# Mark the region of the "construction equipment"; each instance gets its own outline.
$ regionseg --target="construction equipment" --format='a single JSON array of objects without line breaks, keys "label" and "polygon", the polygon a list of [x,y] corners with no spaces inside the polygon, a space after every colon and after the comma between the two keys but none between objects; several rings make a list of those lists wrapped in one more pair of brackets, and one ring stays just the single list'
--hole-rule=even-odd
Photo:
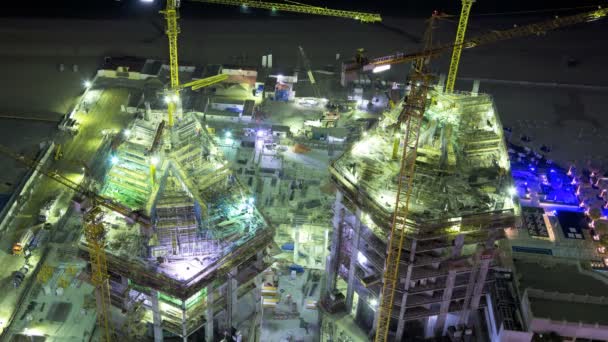
[{"label": "construction equipment", "polygon": [[300,56],[301,54],[303,64],[306,69],[307,74],[310,82],[313,89],[313,93],[315,98],[320,98],[321,96],[320,92],[316,83],[316,81],[313,75],[310,62],[307,57],[302,46],[299,46]]},{"label": "construction equipment", "polygon": [[271,10],[272,12],[280,11],[293,12],[297,13],[308,14],[346,18],[352,19],[367,23],[379,22],[382,20],[380,14],[331,9],[303,4],[292,1],[287,1],[290,3],[278,3],[258,1],[223,0],[190,0],[194,1],[215,4],[240,6],[243,8],[249,8],[247,7]]},{"label": "construction equipment", "polygon": [[[166,34],[168,38],[169,44],[170,87],[167,91],[165,99],[168,107],[168,126],[172,127],[174,123],[174,118],[175,112],[180,105],[179,90],[187,86],[180,87],[179,80],[179,73],[177,37],[180,32],[180,28],[178,24],[179,15],[178,10],[180,4],[180,0],[166,0],[166,6],[164,10],[160,11],[164,16],[166,21]],[[371,13],[337,10],[324,8],[296,3],[286,4],[257,1],[208,0],[191,0],[194,1],[227,5],[234,5],[248,7],[267,9],[274,11],[278,10],[291,12],[320,15],[348,18],[354,19],[363,22],[377,22],[381,21],[380,15]],[[220,81],[207,84],[202,80],[191,82],[196,84],[191,85],[194,90]]]},{"label": "construction equipment", "polygon": [[181,90],[186,88],[190,88],[195,91],[204,87],[206,87],[223,81],[229,78],[229,75],[225,74],[217,74],[219,75],[212,76],[205,78],[186,83],[178,87],[180,91]]},{"label": "construction equipment", "polygon": [[12,254],[15,255],[22,255],[27,247],[27,246],[34,236],[34,233],[32,229],[28,229],[22,234],[20,236],[14,243],[12,247]]},{"label": "construction equipment", "polygon": [[84,233],[89,250],[92,273],[91,280],[96,289],[98,322],[101,328],[101,341],[108,342],[113,340],[110,322],[110,305],[109,276],[107,272],[107,262],[105,250],[105,229],[102,222],[103,214],[102,207],[120,214],[132,222],[136,222],[147,228],[151,225],[150,219],[139,211],[134,211],[124,206],[98,194],[75,182],[55,172],[46,170],[37,162],[24,156],[15,153],[0,144],[0,152],[31,168],[74,191],[84,200],[88,202],[83,211]]},{"label": "construction equipment", "polygon": [[[511,29],[493,31],[473,38],[465,39],[461,45],[465,48],[471,48],[480,45],[502,41],[520,37],[524,37],[534,35],[540,35],[548,31],[585,22],[591,22],[602,18],[608,15],[608,8],[599,8],[596,10],[569,16],[559,17],[549,20],[537,23],[515,27]],[[370,71],[379,66],[399,64],[412,62],[424,55],[430,55],[430,57],[437,57],[454,48],[454,44],[444,44],[435,46],[427,51],[412,53],[411,54],[401,53],[370,59],[365,59],[360,63],[356,63],[346,66],[344,71],[348,72],[353,71]]]},{"label": "construction equipment", "polygon": [[167,95],[168,115],[168,123],[169,127],[173,127],[174,115],[179,99],[178,89],[179,85],[179,73],[178,56],[177,37],[180,31],[177,21],[179,17],[177,10],[178,4],[177,0],[166,0],[166,9],[160,12],[165,15],[166,23],[166,33],[169,41],[170,71],[170,88]]},{"label": "construction equipment", "polygon": [[[376,66],[393,64],[414,61],[413,66],[408,76],[408,84],[410,90],[399,116],[395,135],[404,137],[401,159],[395,208],[392,217],[391,231],[388,240],[387,253],[383,277],[384,279],[378,312],[377,323],[374,341],[383,342],[388,340],[389,330],[393,308],[395,291],[398,283],[401,254],[408,229],[408,218],[409,202],[413,189],[413,181],[415,173],[415,167],[420,129],[427,103],[427,93],[430,88],[431,76],[426,72],[426,67],[431,58],[449,50],[452,46],[430,47],[430,34],[433,20],[432,16],[425,40],[428,46],[421,52],[408,55],[399,54],[375,59],[367,62],[362,68],[369,70]],[[494,32],[464,41],[460,46],[472,47],[483,44],[540,33],[561,27],[594,20],[604,17],[608,14],[608,9],[600,9],[594,11],[566,17],[553,19],[545,22],[518,27],[508,30]],[[414,253],[411,253],[408,261],[413,263]]]},{"label": "construction equipment", "polygon": [[453,51],[449,68],[449,72],[446,81],[445,92],[449,93],[453,92],[457,73],[459,64],[460,57],[462,52],[466,29],[468,24],[469,15],[471,10],[472,5],[475,0],[462,0],[462,7],[457,30]]}]

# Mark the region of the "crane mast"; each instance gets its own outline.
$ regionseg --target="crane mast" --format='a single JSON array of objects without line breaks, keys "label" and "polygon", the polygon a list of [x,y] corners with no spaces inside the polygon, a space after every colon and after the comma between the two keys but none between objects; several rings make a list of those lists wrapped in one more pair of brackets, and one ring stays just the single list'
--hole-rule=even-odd
[{"label": "crane mast", "polygon": [[299,46],[299,50],[301,55],[303,64],[306,69],[307,75],[312,86],[314,95],[316,98],[320,98],[321,96],[319,89],[313,74],[311,65],[309,59],[308,59],[302,46]]},{"label": "crane mast", "polygon": [[471,8],[475,0],[462,0],[462,7],[457,30],[455,41],[450,64],[449,71],[446,82],[445,91],[449,93],[453,92],[455,84],[456,77],[458,70],[460,58],[462,52],[464,40]]},{"label": "crane mast", "polygon": [[167,98],[168,112],[168,126],[172,127],[174,123],[174,116],[179,100],[179,75],[178,54],[177,39],[180,32],[178,21],[179,16],[177,10],[178,5],[177,0],[167,0],[165,10],[161,11],[166,20],[166,33],[169,41],[170,87]]},{"label": "crane mast", "polygon": [[[374,342],[387,341],[389,332],[395,294],[398,284],[400,260],[408,227],[407,226],[409,203],[412,194],[418,143],[421,126],[426,107],[428,91],[432,77],[426,71],[426,66],[430,60],[430,55],[421,54],[419,58],[415,60],[407,79],[410,90],[399,115],[395,135],[396,142],[403,135],[403,149],[401,157],[395,208],[392,216],[391,229],[387,243],[387,253],[384,270],[382,291],[381,291],[376,329]],[[434,21],[439,17],[434,14],[429,20],[424,39],[425,43],[424,52],[432,45],[432,33],[434,26]],[[392,153],[396,154],[400,145],[396,144]],[[412,253],[410,259],[414,258]]]}]

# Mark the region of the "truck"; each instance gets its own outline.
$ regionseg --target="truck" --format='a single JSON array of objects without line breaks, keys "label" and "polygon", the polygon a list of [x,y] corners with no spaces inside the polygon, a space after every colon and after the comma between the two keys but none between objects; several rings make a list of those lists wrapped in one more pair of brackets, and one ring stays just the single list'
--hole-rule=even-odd
[{"label": "truck", "polygon": [[13,284],[14,288],[18,288],[20,286],[29,270],[29,266],[25,265],[13,273]]},{"label": "truck", "polygon": [[30,242],[34,236],[33,229],[29,229],[23,233],[17,240],[13,245],[12,250],[12,254],[15,255],[22,255]]},{"label": "truck", "polygon": [[54,197],[43,205],[39,212],[38,221],[41,222],[46,222],[50,216],[51,213],[55,206],[57,201],[57,197]]}]

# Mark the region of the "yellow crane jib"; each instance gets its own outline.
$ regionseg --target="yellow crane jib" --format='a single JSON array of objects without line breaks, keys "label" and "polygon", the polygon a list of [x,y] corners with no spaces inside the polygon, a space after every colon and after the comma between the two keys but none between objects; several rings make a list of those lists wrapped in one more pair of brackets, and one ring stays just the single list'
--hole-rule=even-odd
[{"label": "yellow crane jib", "polygon": [[[464,48],[468,48],[515,38],[529,36],[542,33],[564,27],[586,22],[590,22],[604,18],[608,15],[608,8],[598,8],[597,10],[564,17],[560,17],[537,23],[520,26],[510,29],[498,31],[494,31],[471,38],[465,39],[462,44]],[[367,71],[372,69],[377,66],[407,63],[415,61],[424,55],[432,57],[438,56],[454,48],[453,44],[436,45],[430,49],[413,53],[400,53],[371,59],[364,65],[352,65],[347,67],[345,71],[353,71],[358,70]]]},{"label": "yellow crane jib", "polygon": [[180,86],[180,89],[189,88],[193,90],[197,90],[208,86],[222,82],[229,78],[229,75],[225,74],[219,74],[217,75],[201,79],[186,83]]},{"label": "yellow crane jib", "polygon": [[445,92],[449,93],[453,92],[454,88],[459,65],[460,57],[462,52],[465,35],[469,17],[472,5],[475,0],[462,0],[462,7],[460,16],[452,55],[445,87]]},{"label": "yellow crane jib", "polygon": [[282,11],[316,15],[337,17],[348,18],[367,23],[380,22],[382,21],[380,14],[362,12],[331,9],[292,2],[290,3],[277,3],[261,1],[249,1],[227,0],[191,0],[194,1],[216,4],[238,6],[265,9],[273,11]]}]

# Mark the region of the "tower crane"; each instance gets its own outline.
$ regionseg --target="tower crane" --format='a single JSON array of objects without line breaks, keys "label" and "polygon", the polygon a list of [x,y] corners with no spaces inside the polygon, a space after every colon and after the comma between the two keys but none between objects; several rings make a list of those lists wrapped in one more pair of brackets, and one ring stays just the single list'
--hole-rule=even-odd
[{"label": "tower crane", "polygon": [[[165,99],[167,103],[168,119],[168,126],[173,127],[175,113],[180,104],[179,90],[184,87],[180,87],[179,78],[178,49],[178,36],[181,31],[178,22],[179,16],[178,9],[180,6],[180,0],[166,0],[166,8],[159,12],[163,14],[166,21],[166,34],[168,38],[169,46],[169,50],[170,86]],[[349,11],[330,9],[291,2],[291,4],[275,3],[259,1],[212,0],[190,0],[192,1],[228,5],[235,5],[247,7],[286,11],[300,13],[349,18],[369,23],[382,21],[380,15],[372,13]]]},{"label": "tower crane", "polygon": [[179,102],[179,75],[178,54],[177,39],[180,29],[177,22],[179,17],[177,10],[179,4],[178,0],[166,0],[166,8],[160,12],[164,15],[166,22],[166,32],[169,42],[170,86],[167,97],[168,113],[168,126],[172,128],[174,120],[174,113]]},{"label": "tower crane", "polygon": [[58,183],[74,191],[79,195],[90,202],[83,214],[84,234],[89,250],[92,273],[91,279],[96,291],[97,313],[97,322],[101,330],[101,342],[111,342],[113,331],[110,321],[110,300],[109,279],[105,249],[105,229],[102,221],[103,217],[103,207],[123,216],[132,222],[136,222],[145,227],[151,227],[151,220],[139,211],[135,211],[98,194],[71,180],[55,172],[46,170],[37,162],[24,156],[16,154],[5,146],[0,145],[0,152],[37,171]]},{"label": "tower crane", "polygon": [[302,58],[302,61],[306,70],[309,80],[313,89],[313,93],[316,98],[320,98],[321,96],[318,86],[316,83],[316,81],[312,72],[312,68],[310,62],[307,57],[302,46],[299,46],[299,51]]},{"label": "tower crane", "polygon": [[446,82],[445,91],[449,93],[453,92],[457,73],[459,65],[460,57],[462,52],[464,39],[470,13],[472,5],[475,0],[462,0],[462,7],[457,29],[457,31],[448,74]]},{"label": "tower crane", "polygon": [[316,15],[338,17],[352,19],[367,23],[379,22],[382,20],[380,15],[375,13],[371,13],[331,9],[304,4],[292,1],[284,1],[287,3],[275,3],[271,2],[247,0],[243,1],[237,0],[190,0],[193,1],[216,4],[240,6],[247,9],[249,7],[254,8],[265,9],[273,11],[282,11]]},{"label": "tower crane", "polygon": [[[358,64],[359,69],[370,70],[377,66],[409,62],[413,62],[413,66],[408,76],[410,91],[400,112],[395,135],[399,134],[403,139],[403,149],[401,157],[395,208],[392,216],[391,229],[388,239],[387,254],[383,278],[384,278],[379,306],[375,335],[375,342],[383,342],[388,340],[389,329],[393,307],[395,290],[398,282],[400,260],[404,242],[404,238],[408,232],[408,218],[409,202],[413,189],[413,181],[415,173],[415,167],[420,129],[427,103],[427,94],[430,87],[431,77],[425,68],[432,57],[436,57],[452,49],[455,45],[442,45],[435,47],[427,48],[420,52],[407,55],[399,54],[369,60],[365,65]],[[542,33],[551,30],[575,24],[597,20],[608,15],[608,9],[597,8],[597,10],[523,26],[501,31],[497,31],[466,40],[459,44],[460,47],[473,47],[484,44]],[[413,262],[414,254],[411,254],[409,262]]]}]

